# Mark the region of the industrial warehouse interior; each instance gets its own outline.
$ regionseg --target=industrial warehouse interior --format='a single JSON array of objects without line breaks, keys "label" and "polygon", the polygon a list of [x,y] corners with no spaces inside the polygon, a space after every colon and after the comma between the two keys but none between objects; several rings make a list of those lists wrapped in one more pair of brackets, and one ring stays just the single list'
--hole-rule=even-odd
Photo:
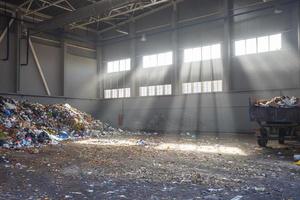
[{"label": "industrial warehouse interior", "polygon": [[42,199],[105,199],[194,200],[300,200],[300,11],[300,0],[0,0],[0,199]]}]

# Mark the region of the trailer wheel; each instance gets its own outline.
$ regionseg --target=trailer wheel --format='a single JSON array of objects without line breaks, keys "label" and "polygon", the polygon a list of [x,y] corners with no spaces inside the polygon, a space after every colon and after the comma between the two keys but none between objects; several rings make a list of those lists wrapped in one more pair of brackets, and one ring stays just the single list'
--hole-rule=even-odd
[{"label": "trailer wheel", "polygon": [[284,144],[285,140],[285,129],[284,128],[280,128],[279,131],[279,136],[278,143],[280,144]]},{"label": "trailer wheel", "polygon": [[265,128],[261,128],[260,131],[260,136],[257,137],[257,142],[260,147],[266,147],[266,146],[268,142],[268,137],[267,130]]}]

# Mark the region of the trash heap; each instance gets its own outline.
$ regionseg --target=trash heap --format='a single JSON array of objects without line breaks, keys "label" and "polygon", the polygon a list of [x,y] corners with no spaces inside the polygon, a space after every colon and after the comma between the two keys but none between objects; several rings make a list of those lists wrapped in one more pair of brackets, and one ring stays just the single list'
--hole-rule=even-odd
[{"label": "trash heap", "polygon": [[98,120],[94,120],[91,116],[72,107],[68,104],[62,104],[44,105],[37,103],[32,103],[25,101],[19,101],[9,98],[0,97],[0,147],[9,148],[13,148],[32,147],[50,143],[55,144],[63,140],[102,135],[105,131],[116,131],[112,127]]},{"label": "trash heap", "polygon": [[284,108],[299,107],[300,107],[300,102],[299,98],[286,96],[277,96],[279,97],[275,97],[270,100],[260,100],[256,101],[255,105],[257,106],[264,107]]}]

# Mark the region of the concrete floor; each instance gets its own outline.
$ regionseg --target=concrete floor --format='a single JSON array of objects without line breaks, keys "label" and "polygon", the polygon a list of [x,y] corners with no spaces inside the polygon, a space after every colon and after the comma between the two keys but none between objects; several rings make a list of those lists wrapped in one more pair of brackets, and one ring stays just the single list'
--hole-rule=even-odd
[{"label": "concrete floor", "polygon": [[300,199],[300,166],[296,166],[292,161],[293,154],[300,153],[300,147],[298,143],[290,143],[286,145],[278,145],[276,141],[272,141],[267,148],[259,148],[253,135],[226,135],[218,138],[211,136],[192,137],[168,136],[117,136],[63,143],[55,146],[47,146],[37,150],[27,149],[29,150],[12,151],[0,149],[0,153],[5,157],[0,163],[0,199],[155,199],[231,199],[238,196],[238,199]]}]

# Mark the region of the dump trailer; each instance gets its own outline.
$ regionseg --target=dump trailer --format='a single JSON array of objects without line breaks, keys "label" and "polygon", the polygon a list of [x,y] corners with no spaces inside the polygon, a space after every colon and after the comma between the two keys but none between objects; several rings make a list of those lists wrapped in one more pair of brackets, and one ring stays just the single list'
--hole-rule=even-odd
[{"label": "dump trailer", "polygon": [[257,122],[260,127],[256,133],[257,141],[258,145],[262,147],[266,147],[268,140],[278,140],[279,144],[284,144],[286,139],[291,140],[299,140],[300,120],[300,107],[265,107],[256,105],[256,100],[250,97],[249,102],[249,110],[250,120]]}]

